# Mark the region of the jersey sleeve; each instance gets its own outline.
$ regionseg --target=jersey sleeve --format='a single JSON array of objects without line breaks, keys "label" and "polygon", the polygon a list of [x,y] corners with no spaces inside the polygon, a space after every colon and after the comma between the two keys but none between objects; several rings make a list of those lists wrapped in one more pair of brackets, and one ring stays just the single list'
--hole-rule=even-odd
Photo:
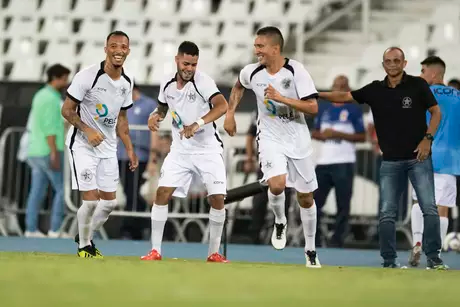
[{"label": "jersey sleeve", "polygon": [[253,70],[252,67],[254,65],[248,64],[250,65],[246,65],[240,72],[238,79],[240,83],[244,88],[248,89],[252,89],[251,83],[250,80],[250,76]]},{"label": "jersey sleeve", "polygon": [[132,97],[133,91],[134,82],[132,78],[131,80],[129,89],[127,92],[125,100],[121,108],[121,110],[126,110],[132,107],[133,105],[133,101]]},{"label": "jersey sleeve", "polygon": [[90,85],[89,83],[92,78],[89,78],[86,74],[85,76],[85,71],[79,71],[74,77],[68,89],[67,90],[67,96],[74,101],[74,102],[79,103],[82,101],[86,94],[90,89]]},{"label": "jersey sleeve", "polygon": [[428,84],[424,79],[420,78],[421,87],[422,95],[421,94],[423,106],[427,109],[428,109],[438,104],[436,99],[433,93]]},{"label": "jersey sleeve", "polygon": [[210,102],[215,95],[221,94],[214,80],[209,76],[203,74],[200,79],[199,84],[197,84],[198,88],[198,90],[205,100],[205,101]]},{"label": "jersey sleeve", "polygon": [[357,90],[353,91],[351,91],[351,94],[354,100],[360,104],[366,104],[370,105],[372,101],[372,97],[375,96],[374,85],[374,83],[370,83]]},{"label": "jersey sleeve", "polygon": [[310,75],[303,65],[299,64],[297,68],[294,75],[294,81],[299,99],[302,100],[307,100],[313,98],[318,98],[318,92]]},{"label": "jersey sleeve", "polygon": [[164,95],[164,89],[167,83],[165,80],[163,80],[160,85],[160,87],[157,102],[158,100],[158,105],[167,105]]}]

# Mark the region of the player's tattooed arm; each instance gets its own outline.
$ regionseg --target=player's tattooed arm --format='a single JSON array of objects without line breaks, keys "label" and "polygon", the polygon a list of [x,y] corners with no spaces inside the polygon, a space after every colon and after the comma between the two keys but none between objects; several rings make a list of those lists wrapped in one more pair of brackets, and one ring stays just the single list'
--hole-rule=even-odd
[{"label": "player's tattooed arm", "polygon": [[318,112],[317,95],[312,95],[302,99],[295,99],[282,96],[275,88],[270,85],[265,89],[265,97],[267,98],[284,104],[305,114],[315,116]]},{"label": "player's tattooed arm", "polygon": [[239,104],[244,93],[244,89],[245,89],[242,85],[239,80],[237,80],[231,91],[229,103],[228,105],[226,117],[224,123],[224,128],[227,133],[231,136],[235,135],[237,130],[236,125],[235,116],[234,118],[235,111],[238,105]]},{"label": "player's tattooed arm", "polygon": [[153,112],[159,115],[162,119],[165,118],[169,109],[169,107],[167,103],[161,103],[161,101],[158,105],[157,109]]},{"label": "player's tattooed arm", "polygon": [[241,100],[244,93],[245,88],[242,86],[239,80],[237,80],[231,91],[230,97],[228,105],[228,109],[227,112],[231,114],[235,114],[234,113]]},{"label": "player's tattooed arm", "polygon": [[77,110],[78,104],[74,101],[68,97],[67,96],[61,110],[61,114],[68,122],[79,130],[85,132],[90,128],[90,127],[83,122],[77,112]]}]

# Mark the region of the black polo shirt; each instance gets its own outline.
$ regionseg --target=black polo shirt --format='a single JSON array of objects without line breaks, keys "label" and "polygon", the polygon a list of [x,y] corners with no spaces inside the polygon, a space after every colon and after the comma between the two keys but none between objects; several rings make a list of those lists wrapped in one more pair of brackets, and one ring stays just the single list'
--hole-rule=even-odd
[{"label": "black polo shirt", "polygon": [[437,104],[436,100],[429,87],[428,83],[422,78],[404,74],[401,83],[394,88],[389,87],[387,77],[382,81],[375,81],[358,90],[350,92],[354,99],[361,104],[365,103],[369,105],[372,111],[374,119],[374,123],[380,147],[383,153],[383,159],[391,161],[415,159],[418,154],[413,152],[424,137],[427,129],[426,116],[427,109]]}]

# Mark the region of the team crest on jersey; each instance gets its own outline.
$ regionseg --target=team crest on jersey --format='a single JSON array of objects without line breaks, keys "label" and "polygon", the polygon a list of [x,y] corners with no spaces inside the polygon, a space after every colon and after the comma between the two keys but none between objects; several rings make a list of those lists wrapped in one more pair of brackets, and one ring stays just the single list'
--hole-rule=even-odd
[{"label": "team crest on jersey", "polygon": [[187,94],[187,98],[189,102],[194,102],[196,99],[196,93],[192,92],[191,92]]},{"label": "team crest on jersey", "polygon": [[402,108],[412,108],[412,99],[409,97],[404,97],[402,101]]},{"label": "team crest on jersey", "polygon": [[120,92],[121,96],[125,96],[127,91],[127,89],[123,87],[121,89],[120,87]]},{"label": "team crest on jersey", "polygon": [[81,173],[80,176],[82,180],[86,182],[90,182],[92,180],[93,176],[92,172],[88,169],[84,169]]},{"label": "team crest on jersey", "polygon": [[282,80],[281,83],[284,89],[286,89],[290,88],[292,80],[288,78],[286,78]]},{"label": "team crest on jersey", "polygon": [[343,110],[340,112],[339,119],[342,123],[343,122],[347,121],[348,117],[349,114],[347,110]]}]

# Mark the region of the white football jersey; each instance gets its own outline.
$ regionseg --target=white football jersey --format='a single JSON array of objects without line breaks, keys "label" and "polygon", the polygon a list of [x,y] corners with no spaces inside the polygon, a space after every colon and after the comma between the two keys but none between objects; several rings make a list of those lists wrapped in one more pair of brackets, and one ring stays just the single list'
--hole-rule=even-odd
[{"label": "white football jersey", "polygon": [[164,80],[161,84],[158,100],[159,104],[167,104],[173,120],[172,127],[172,140],[171,150],[179,153],[188,154],[223,153],[223,143],[221,139],[215,123],[209,123],[199,128],[196,132],[194,136],[188,139],[179,137],[184,125],[187,126],[191,125],[206,114],[212,109],[211,99],[216,95],[221,94],[213,79],[197,69],[194,76],[180,91],[177,87],[176,73],[166,75]]},{"label": "white football jersey", "polygon": [[123,71],[120,79],[115,81],[110,78],[104,71],[105,61],[98,64],[92,65],[82,70],[75,75],[67,91],[67,96],[78,104],[77,112],[83,122],[90,127],[95,129],[102,133],[104,137],[103,142],[96,147],[91,146],[88,142],[85,134],[74,127],[70,128],[67,135],[66,144],[71,150],[75,147],[83,147],[87,149],[89,153],[100,158],[107,158],[116,156],[117,148],[116,124],[120,110],[125,110],[130,108],[133,104],[132,97],[133,79]]},{"label": "white football jersey", "polygon": [[317,91],[310,75],[301,63],[290,59],[286,59],[285,64],[276,74],[272,75],[268,73],[264,66],[258,63],[246,65],[240,72],[239,79],[241,85],[247,89],[252,89],[256,95],[258,108],[257,135],[257,139],[260,151],[267,150],[279,145],[288,157],[296,159],[300,159],[308,156],[312,153],[310,132],[303,113],[292,108],[284,104],[271,100],[265,99],[265,95],[264,91],[270,83],[282,96],[294,99],[305,100],[318,97]]}]

